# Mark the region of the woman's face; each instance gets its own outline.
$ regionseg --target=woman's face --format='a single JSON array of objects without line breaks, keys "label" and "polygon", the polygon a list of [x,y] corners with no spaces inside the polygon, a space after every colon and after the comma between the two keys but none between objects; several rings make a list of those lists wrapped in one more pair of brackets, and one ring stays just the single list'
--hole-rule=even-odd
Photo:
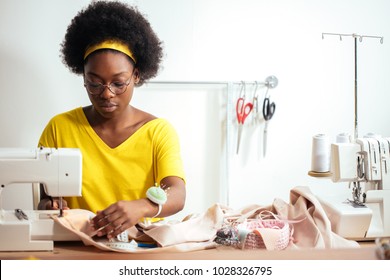
[{"label": "woman's face", "polygon": [[139,80],[139,73],[127,56],[121,52],[109,51],[101,51],[91,54],[85,64],[84,69],[84,82],[91,102],[96,111],[105,118],[113,118],[119,115],[126,110],[132,98],[134,86]]}]

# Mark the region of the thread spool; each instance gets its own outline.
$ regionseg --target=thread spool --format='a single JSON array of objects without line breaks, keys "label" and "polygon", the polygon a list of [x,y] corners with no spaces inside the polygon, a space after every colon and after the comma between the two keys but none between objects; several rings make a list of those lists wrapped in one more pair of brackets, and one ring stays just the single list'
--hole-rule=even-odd
[{"label": "thread spool", "polygon": [[351,142],[351,138],[350,134],[346,133],[341,133],[336,136],[336,143],[349,143]]},{"label": "thread spool", "polygon": [[368,133],[366,134],[365,134],[363,138],[381,138],[382,136],[378,134],[374,133]]},{"label": "thread spool", "polygon": [[314,136],[313,135],[312,146],[312,152],[311,171],[315,173],[326,173],[330,172],[330,143],[329,138],[327,135],[323,134],[318,134]]}]

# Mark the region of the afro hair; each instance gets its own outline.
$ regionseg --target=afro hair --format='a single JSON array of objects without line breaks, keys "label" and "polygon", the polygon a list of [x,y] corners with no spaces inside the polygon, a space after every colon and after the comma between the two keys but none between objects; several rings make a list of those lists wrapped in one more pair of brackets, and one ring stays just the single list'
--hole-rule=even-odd
[{"label": "afro hair", "polygon": [[140,86],[146,81],[156,76],[163,56],[162,43],[152,29],[150,24],[146,18],[136,9],[118,1],[96,1],[78,13],[73,19],[68,27],[63,41],[61,47],[62,60],[72,73],[83,75],[85,61],[84,60],[84,53],[88,47],[102,42],[106,40],[116,40],[128,45],[135,56],[137,61],[136,66],[140,73],[140,82],[136,85]]}]

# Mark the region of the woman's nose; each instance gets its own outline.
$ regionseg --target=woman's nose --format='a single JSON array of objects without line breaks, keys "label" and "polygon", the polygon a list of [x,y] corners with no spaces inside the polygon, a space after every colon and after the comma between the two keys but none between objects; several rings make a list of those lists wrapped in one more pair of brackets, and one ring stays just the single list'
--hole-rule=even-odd
[{"label": "woman's nose", "polygon": [[115,95],[111,90],[109,85],[104,85],[104,88],[102,94],[101,92],[101,97],[105,99],[109,99],[115,96]]}]

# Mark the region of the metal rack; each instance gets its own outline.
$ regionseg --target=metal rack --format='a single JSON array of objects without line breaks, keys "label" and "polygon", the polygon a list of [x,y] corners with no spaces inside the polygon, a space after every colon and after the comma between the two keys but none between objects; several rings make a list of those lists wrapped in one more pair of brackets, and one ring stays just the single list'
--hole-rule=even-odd
[{"label": "metal rack", "polygon": [[[234,97],[234,88],[235,86],[244,84],[247,85],[268,87],[270,89],[275,88],[278,84],[278,79],[274,76],[269,76],[263,81],[231,81],[233,82],[225,81],[150,81],[144,84],[147,85],[178,85],[191,86],[195,85],[204,86],[221,86],[227,90],[227,99],[228,99],[226,111],[226,117],[228,121],[236,117],[231,114],[234,112],[232,101]],[[230,135],[232,135],[232,128],[229,124],[229,122],[226,122],[226,140],[225,157],[226,157],[224,169],[225,169],[224,175],[223,173],[221,177],[220,194],[220,202],[226,205],[229,205],[229,183],[228,178],[229,162],[228,157],[231,138]]]},{"label": "metal rack", "polygon": [[381,44],[383,44],[383,42],[384,38],[382,36],[362,35],[357,34],[353,33],[353,34],[331,33],[322,33],[322,39],[324,39],[326,35],[334,36],[338,36],[341,42],[343,37],[352,37],[354,40],[354,77],[355,75],[354,82],[354,139],[358,139],[358,107],[357,109],[358,103],[358,96],[357,89],[358,91],[357,76],[357,41],[362,42],[364,38],[379,39]]}]

